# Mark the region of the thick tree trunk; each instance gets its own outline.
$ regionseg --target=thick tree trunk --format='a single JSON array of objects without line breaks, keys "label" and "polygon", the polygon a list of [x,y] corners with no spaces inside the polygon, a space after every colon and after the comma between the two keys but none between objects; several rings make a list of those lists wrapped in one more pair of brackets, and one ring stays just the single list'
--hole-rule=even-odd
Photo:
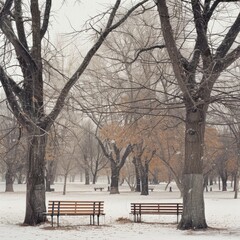
[{"label": "thick tree trunk", "polygon": [[10,170],[8,169],[5,176],[6,184],[5,192],[14,192],[13,186],[14,180],[14,176]]},{"label": "thick tree trunk", "polygon": [[192,106],[187,107],[186,119],[185,152],[185,158],[183,180],[183,213],[182,218],[178,226],[179,229],[202,229],[207,228],[205,217],[204,202],[203,192],[204,188],[203,175],[203,145],[204,141],[205,121],[205,114],[204,107],[196,109]]},{"label": "thick tree trunk", "polygon": [[45,199],[45,185],[44,181],[45,179],[44,174],[45,164],[44,160],[47,136],[47,134],[39,129],[35,129],[32,134],[29,134],[28,151],[28,166],[27,183],[26,206],[26,212],[25,217],[24,224],[29,225],[35,225],[46,221],[46,217],[42,213],[46,212]]},{"label": "thick tree trunk", "polygon": [[203,196],[203,178],[202,174],[185,174],[184,177],[183,183],[184,187],[183,196],[183,203],[184,205],[182,218],[179,224],[178,228],[181,229],[202,229],[207,228],[207,226],[205,218],[204,201]]},{"label": "thick tree trunk", "polygon": [[119,175],[120,171],[119,169],[115,164],[111,163],[111,179],[110,190],[110,194],[119,194]]}]

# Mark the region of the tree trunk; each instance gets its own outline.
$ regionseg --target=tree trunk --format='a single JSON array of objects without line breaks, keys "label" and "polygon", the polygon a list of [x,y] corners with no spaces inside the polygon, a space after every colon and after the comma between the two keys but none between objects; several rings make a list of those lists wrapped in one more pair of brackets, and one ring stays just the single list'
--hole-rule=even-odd
[{"label": "tree trunk", "polygon": [[14,180],[14,176],[10,170],[8,169],[5,176],[6,184],[5,192],[14,192],[13,186]]},{"label": "tree trunk", "polygon": [[208,179],[208,174],[204,176],[204,188],[206,191],[207,193],[208,191],[208,181],[209,177]]},{"label": "tree trunk", "polygon": [[63,191],[63,195],[66,195],[66,191],[67,181],[67,176],[69,175],[65,174],[64,176],[64,180]]},{"label": "tree trunk", "polygon": [[85,172],[85,185],[89,185],[90,183],[90,176],[89,171],[86,167],[84,170]]},{"label": "tree trunk", "polygon": [[97,173],[96,171],[93,175],[93,177],[92,184],[96,184],[97,180]]},{"label": "tree trunk", "polygon": [[149,169],[148,163],[145,162],[144,166],[142,166],[141,173],[141,187],[142,185],[141,191],[141,195],[149,195],[148,184],[148,167]]},{"label": "tree trunk", "polygon": [[222,181],[222,191],[227,191],[227,180],[228,176],[227,178],[227,172],[224,170],[220,176]]},{"label": "tree trunk", "polygon": [[205,115],[206,111],[203,106],[196,109],[194,106],[187,106],[186,118],[185,147],[185,158],[183,180],[183,213],[182,218],[178,226],[179,229],[202,229],[207,228],[205,217],[204,202],[203,192],[204,188],[203,177],[203,166],[202,162],[205,125]]},{"label": "tree trunk", "polygon": [[47,161],[47,165],[46,176],[46,192],[50,192],[51,190],[51,185],[53,181],[54,177],[53,179],[54,171],[53,167],[54,165],[54,161]]},{"label": "tree trunk", "polygon": [[204,201],[203,196],[203,179],[202,174],[185,174],[184,177],[183,183],[184,187],[183,196],[183,215],[178,227],[180,229],[200,229],[207,228],[207,226],[205,218]]},{"label": "tree trunk", "polygon": [[120,171],[118,167],[112,162],[111,163],[111,179],[110,190],[110,194],[119,194],[119,175]]},{"label": "tree trunk", "polygon": [[237,199],[238,197],[239,188],[240,174],[240,142],[238,137],[237,145],[238,151],[237,166],[236,172],[234,180],[234,199]]},{"label": "tree trunk", "polygon": [[45,151],[47,139],[47,134],[42,130],[35,128],[31,135],[29,132],[28,151],[27,157],[28,161],[28,172],[26,180],[27,182],[26,206],[26,212],[25,217],[24,224],[29,225],[35,225],[46,221],[46,217],[42,213],[46,212],[45,199],[45,185],[44,181],[45,179],[44,175],[45,165],[44,159],[45,155]]},{"label": "tree trunk", "polygon": [[137,162],[137,161],[134,157],[133,163],[135,168],[136,182],[135,192],[141,192],[141,182],[139,170]]},{"label": "tree trunk", "polygon": [[234,199],[237,199],[238,197],[239,188],[239,184],[240,176],[239,178],[240,173],[239,175],[239,171],[238,169],[234,179]]},{"label": "tree trunk", "polygon": [[47,175],[46,178],[46,192],[51,192],[51,183],[49,178],[48,177]]}]

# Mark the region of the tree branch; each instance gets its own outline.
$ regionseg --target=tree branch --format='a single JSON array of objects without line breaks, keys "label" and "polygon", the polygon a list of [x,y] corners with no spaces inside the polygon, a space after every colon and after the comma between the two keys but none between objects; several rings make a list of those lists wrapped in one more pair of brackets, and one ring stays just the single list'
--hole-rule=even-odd
[{"label": "tree branch", "polygon": [[44,17],[42,25],[40,32],[41,39],[43,38],[48,28],[49,21],[51,8],[52,2],[52,0],[46,0],[44,15]]},{"label": "tree branch", "polygon": [[43,123],[44,127],[49,128],[55,120],[60,112],[64,105],[64,102],[67,96],[69,91],[79,78],[87,67],[92,58],[104,41],[111,31],[112,31],[125,21],[130,14],[134,11],[140,6],[150,0],[146,0],[142,1],[134,6],[127,12],[125,16],[116,23],[112,25],[116,12],[119,7],[121,0],[117,0],[110,15],[105,29],[99,37],[97,41],[93,46],[88,52],[85,57],[82,63],[73,75],[66,84],[62,90],[53,109],[50,114],[46,117]]},{"label": "tree branch", "polygon": [[22,44],[24,48],[28,50],[29,49],[28,46],[26,38],[24,26],[23,22],[22,13],[22,0],[15,0],[15,15],[14,13],[16,23],[16,27],[19,39],[19,40]]},{"label": "tree branch", "polygon": [[206,69],[209,65],[211,61],[212,58],[211,53],[206,35],[207,23],[205,23],[202,12],[200,4],[200,1],[196,0],[192,0],[192,8],[194,17],[194,21],[197,34],[197,42],[198,42],[197,46],[201,53],[202,58],[203,62],[203,68]]},{"label": "tree branch", "polygon": [[166,4],[166,0],[157,0],[156,2],[160,18],[163,35],[168,53],[172,63],[174,73],[179,84],[179,86],[184,95],[189,97],[191,98],[191,96],[189,96],[189,92],[187,87],[186,86],[186,76],[182,62],[183,57],[178,50],[173,34],[173,31],[170,23],[168,9]]},{"label": "tree branch", "polygon": [[[0,65],[0,80],[1,82],[7,98],[13,112],[20,124],[21,124],[24,126],[29,126],[31,125],[31,121],[26,117],[18,103],[16,97],[13,92],[13,88],[15,89],[16,92],[17,90],[15,83],[14,81],[14,86],[13,84],[9,77],[6,74],[2,67]],[[11,83],[13,86],[13,87],[12,89]],[[18,90],[19,92],[19,89]]]},{"label": "tree branch", "polygon": [[227,53],[233,44],[240,31],[240,12],[239,14],[235,21],[229,30],[224,39],[218,48],[217,47],[216,53],[214,57],[214,59],[220,59],[224,57]]},{"label": "tree branch", "polygon": [[228,67],[235,61],[239,58],[240,58],[240,46],[239,46],[231,52],[225,57],[221,71],[222,71]]}]

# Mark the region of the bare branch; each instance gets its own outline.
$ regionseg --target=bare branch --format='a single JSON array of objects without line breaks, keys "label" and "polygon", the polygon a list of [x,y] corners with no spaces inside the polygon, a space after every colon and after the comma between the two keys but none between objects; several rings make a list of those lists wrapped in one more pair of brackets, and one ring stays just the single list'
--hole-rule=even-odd
[{"label": "bare branch", "polygon": [[224,57],[232,46],[234,42],[240,31],[240,12],[239,14],[235,21],[232,25],[225,37],[220,46],[217,48],[216,53],[214,58],[216,59],[220,59]]},{"label": "bare branch", "polygon": [[64,105],[64,102],[70,90],[82,74],[88,65],[94,55],[100,47],[104,41],[111,31],[112,31],[125,21],[129,15],[133,12],[140,6],[150,0],[146,0],[142,1],[134,6],[125,14],[123,18],[113,25],[110,24],[112,24],[117,10],[121,1],[117,0],[109,17],[109,19],[107,23],[107,27],[105,29],[99,37],[97,41],[93,46],[88,52],[85,57],[82,63],[73,75],[66,84],[62,90],[59,96],[55,106],[50,114],[46,117],[44,122],[43,125],[48,127],[49,128],[57,117]]},{"label": "bare branch", "polygon": [[46,0],[44,15],[44,17],[40,33],[41,37],[41,39],[43,38],[47,30],[49,22],[51,8],[52,2],[52,0]]}]

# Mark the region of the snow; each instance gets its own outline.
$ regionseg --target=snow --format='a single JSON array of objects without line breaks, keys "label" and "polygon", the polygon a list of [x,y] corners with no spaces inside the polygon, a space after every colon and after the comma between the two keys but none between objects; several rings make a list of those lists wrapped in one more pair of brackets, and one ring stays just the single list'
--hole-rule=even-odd
[{"label": "snow", "polygon": [[104,191],[94,191],[94,185],[87,186],[80,183],[69,183],[67,187],[67,194],[62,196],[62,184],[58,183],[54,185],[55,191],[46,194],[46,200],[56,200],[60,199],[73,200],[103,200],[105,203],[105,210],[106,216],[100,218],[100,226],[89,226],[89,217],[82,216],[78,217],[60,217],[60,227],[51,227],[50,222],[36,227],[22,226],[25,212],[25,185],[14,185],[15,193],[4,193],[4,183],[0,183],[0,240],[11,240],[15,239],[22,240],[54,240],[58,239],[79,240],[89,240],[93,239],[102,240],[118,240],[122,239],[141,240],[141,239],[152,240],[162,239],[163,240],[186,240],[190,239],[205,240],[240,239],[240,199],[233,199],[233,191],[224,192],[218,191],[215,186],[214,191],[209,192],[205,192],[205,200],[206,216],[207,222],[210,228],[204,231],[194,231],[190,230],[186,231],[177,230],[176,216],[143,216],[144,223],[134,223],[131,215],[129,215],[131,202],[181,202],[180,194],[172,184],[173,192],[164,191],[165,184],[159,185],[154,187],[154,191],[149,193],[149,196],[142,196],[134,192],[130,192],[127,186],[120,186],[120,194],[114,195],[110,195],[107,191],[107,185],[99,184],[96,186],[104,186]]}]

